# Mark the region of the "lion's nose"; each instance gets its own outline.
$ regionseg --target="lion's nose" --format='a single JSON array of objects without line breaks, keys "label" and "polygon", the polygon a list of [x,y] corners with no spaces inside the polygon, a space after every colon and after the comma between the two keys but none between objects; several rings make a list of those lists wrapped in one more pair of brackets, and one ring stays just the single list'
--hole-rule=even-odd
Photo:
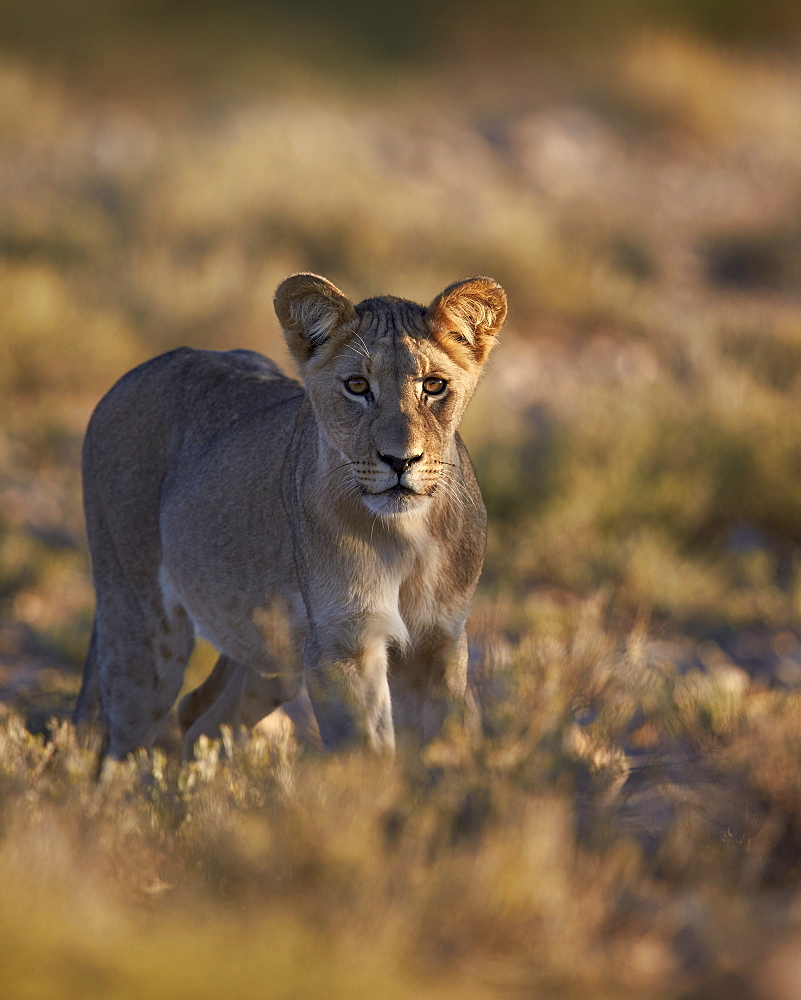
[{"label": "lion's nose", "polygon": [[379,458],[392,469],[400,477],[413,464],[417,462],[422,458],[422,454],[412,456],[405,458],[379,453]]}]

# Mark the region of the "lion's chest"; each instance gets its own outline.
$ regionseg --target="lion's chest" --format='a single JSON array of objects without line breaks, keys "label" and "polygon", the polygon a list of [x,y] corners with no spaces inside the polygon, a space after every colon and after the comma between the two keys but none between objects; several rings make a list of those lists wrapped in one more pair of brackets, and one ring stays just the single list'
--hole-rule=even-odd
[{"label": "lion's chest", "polygon": [[332,550],[327,558],[307,559],[300,574],[311,625],[324,632],[348,632],[356,643],[377,641],[383,643],[394,640],[406,644],[439,617],[438,578],[441,560],[424,521],[409,519],[410,524],[392,525],[392,532],[384,525],[376,525],[372,539],[369,533],[341,533],[332,543]]},{"label": "lion's chest", "polygon": [[440,548],[425,529],[421,528],[410,538],[403,539],[390,559],[377,559],[374,564],[376,569],[373,585],[372,616],[388,623],[387,636],[404,642],[415,641],[420,634],[428,631],[434,625],[440,623],[447,610],[442,599],[442,586],[443,572],[448,573]]}]

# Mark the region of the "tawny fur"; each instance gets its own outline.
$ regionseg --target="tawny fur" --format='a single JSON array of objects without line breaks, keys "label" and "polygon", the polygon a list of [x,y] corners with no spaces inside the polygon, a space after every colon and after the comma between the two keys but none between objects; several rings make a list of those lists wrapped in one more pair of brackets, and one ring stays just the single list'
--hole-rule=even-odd
[{"label": "tawny fur", "polygon": [[200,735],[218,736],[221,724],[252,726],[276,707],[307,691],[325,748],[363,744],[381,752],[393,749],[397,725],[431,738],[465,693],[467,661],[465,624],[484,555],[486,515],[473,470],[456,429],[507,311],[504,291],[490,278],[474,278],[448,287],[428,308],[388,296],[354,305],[327,280],[301,273],[285,280],[276,292],[276,310],[303,384],[286,377],[270,360],[250,351],[212,352],[181,348],[128,372],[100,402],[90,422],[84,445],[84,498],[97,601],[95,624],[76,713],[78,723],[99,717],[113,757],[152,743],[178,694],[196,634],[213,642],[221,657],[207,681],[183,700],[178,710],[187,756]]}]

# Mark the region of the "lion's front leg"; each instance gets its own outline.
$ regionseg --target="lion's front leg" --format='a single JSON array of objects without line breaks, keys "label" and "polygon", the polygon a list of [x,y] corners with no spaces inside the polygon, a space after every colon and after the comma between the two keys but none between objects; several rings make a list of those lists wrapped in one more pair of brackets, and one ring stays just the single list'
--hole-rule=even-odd
[{"label": "lion's front leg", "polygon": [[391,753],[395,750],[390,693],[387,676],[386,642],[375,638],[363,639],[342,635],[334,636],[313,629],[308,637],[304,652],[304,670],[307,688],[325,749],[330,751],[360,745],[381,753]]},{"label": "lion's front leg", "polygon": [[394,649],[391,658],[392,695],[395,720],[399,728],[407,729],[427,742],[440,735],[448,719],[461,714],[465,704],[468,656],[467,639],[463,628],[452,634],[446,627],[434,626],[405,649]]}]

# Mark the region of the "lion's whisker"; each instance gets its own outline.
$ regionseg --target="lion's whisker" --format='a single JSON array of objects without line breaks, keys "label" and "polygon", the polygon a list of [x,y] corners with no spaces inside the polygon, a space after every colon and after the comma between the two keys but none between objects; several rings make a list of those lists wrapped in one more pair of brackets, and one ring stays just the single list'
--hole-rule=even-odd
[{"label": "lion's whisker", "polygon": [[466,497],[474,508],[476,507],[474,501],[461,482],[441,471],[440,477],[444,480],[453,485],[453,487]]},{"label": "lion's whisker", "polygon": [[345,468],[349,466],[354,466],[357,464],[356,461],[347,461],[337,466],[331,470],[326,474],[326,479],[341,469]]},{"label": "lion's whisker", "polygon": [[369,359],[371,355],[368,347],[361,335],[357,331],[354,335],[358,340],[360,344],[364,351],[364,356]]},{"label": "lion's whisker", "polygon": [[462,498],[456,491],[453,485],[442,478],[439,483],[439,484],[443,489],[446,494],[464,510],[466,510],[466,507]]},{"label": "lion's whisker", "polygon": [[346,349],[350,350],[357,354],[357,356],[362,357],[369,358],[369,354],[366,350],[361,348],[360,345],[355,345],[351,343],[348,343],[345,345]]}]

